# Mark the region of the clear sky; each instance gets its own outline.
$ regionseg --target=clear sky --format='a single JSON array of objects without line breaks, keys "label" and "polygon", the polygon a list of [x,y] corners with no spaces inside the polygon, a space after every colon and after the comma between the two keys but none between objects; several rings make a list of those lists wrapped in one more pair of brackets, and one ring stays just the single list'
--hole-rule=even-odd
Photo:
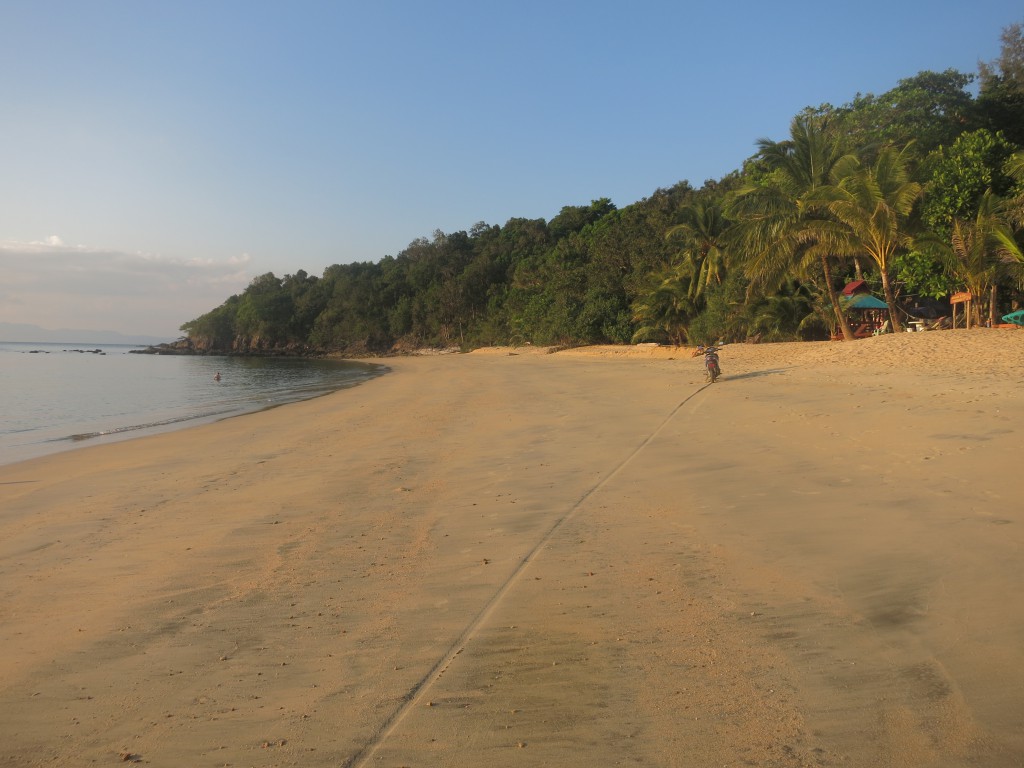
[{"label": "clear sky", "polygon": [[848,103],[858,92],[879,94],[923,70],[977,72],[977,61],[997,58],[1003,27],[1024,20],[1021,0],[863,0],[857,3],[528,0],[499,3],[482,0],[288,0],[3,0],[0,17],[0,321],[177,337],[180,324],[210,310],[262,272],[322,274],[326,265],[394,256],[416,238],[521,217],[550,219],[563,207],[607,196],[620,208],[685,179],[698,186],[740,167],[760,138],[785,139],[791,118],[806,105]]}]

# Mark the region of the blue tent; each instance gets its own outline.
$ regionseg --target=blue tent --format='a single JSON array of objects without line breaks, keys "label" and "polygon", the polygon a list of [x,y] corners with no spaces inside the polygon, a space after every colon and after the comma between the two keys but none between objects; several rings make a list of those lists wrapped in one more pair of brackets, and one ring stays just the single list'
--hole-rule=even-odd
[{"label": "blue tent", "polygon": [[1024,326],[1024,310],[1018,310],[1001,317],[1004,322]]},{"label": "blue tent", "polygon": [[850,297],[849,300],[844,302],[846,308],[862,310],[881,309],[883,310],[888,308],[886,303],[867,293],[860,293]]}]

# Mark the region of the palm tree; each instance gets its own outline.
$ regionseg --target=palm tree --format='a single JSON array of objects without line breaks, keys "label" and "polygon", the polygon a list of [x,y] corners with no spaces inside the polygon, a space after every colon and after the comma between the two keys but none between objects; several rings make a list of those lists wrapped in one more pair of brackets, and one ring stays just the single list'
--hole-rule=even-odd
[{"label": "palm tree", "polygon": [[[989,320],[991,325],[997,324],[997,289],[999,278],[1008,273],[1011,267],[1016,267],[1019,275],[1024,256],[1005,219],[1007,208],[1004,202],[989,189],[982,197],[976,217],[969,221],[954,219],[950,246],[944,252],[947,269],[973,294],[979,296],[989,295]],[[980,325],[980,309],[975,307],[975,321]]]},{"label": "palm tree", "polygon": [[834,249],[850,257],[859,253],[869,256],[880,272],[883,290],[893,331],[903,328],[896,311],[895,295],[889,270],[895,255],[902,250],[909,249],[913,244],[911,215],[923,192],[923,185],[911,179],[908,150],[912,143],[900,150],[890,147],[881,149],[873,165],[865,166],[856,155],[847,155],[837,161],[832,170],[832,184],[819,189],[807,197],[807,204],[813,209],[827,211],[840,226],[828,221],[821,224],[822,239],[828,241]]},{"label": "palm tree", "polygon": [[846,341],[854,338],[833,282],[832,263],[836,256],[821,220],[828,215],[807,205],[807,199],[830,182],[832,169],[843,155],[839,143],[824,123],[808,115],[801,115],[792,120],[789,140],[781,142],[760,139],[758,155],[772,173],[766,183],[742,189],[730,202],[730,212],[740,221],[734,232],[736,249],[744,254],[744,270],[753,288],[767,288],[774,290],[794,276],[813,280],[818,268],[838,327]]},{"label": "palm tree", "polygon": [[682,241],[681,266],[684,274],[690,276],[689,297],[695,302],[699,300],[707,288],[723,279],[727,264],[727,233],[731,224],[718,202],[698,199],[681,209],[682,221],[666,231],[666,239],[677,239]]},{"label": "palm tree", "polygon": [[[1024,227],[1024,192],[1007,200],[1007,216],[1009,221],[1018,228]],[[1005,166],[1005,172],[1024,187],[1024,149],[1012,155]],[[1018,187],[1019,192],[1022,187]]]},{"label": "palm tree", "polygon": [[750,328],[764,342],[787,341],[799,338],[803,330],[819,329],[825,325],[819,313],[818,300],[820,295],[808,289],[808,285],[794,282],[786,286],[778,293],[768,297],[760,304],[753,309]]},{"label": "palm tree", "polygon": [[668,267],[654,277],[652,289],[633,303],[633,321],[641,325],[631,339],[635,342],[663,334],[669,338],[675,346],[681,346],[686,340],[688,324],[695,314],[695,306],[690,297],[690,281],[682,264]]}]

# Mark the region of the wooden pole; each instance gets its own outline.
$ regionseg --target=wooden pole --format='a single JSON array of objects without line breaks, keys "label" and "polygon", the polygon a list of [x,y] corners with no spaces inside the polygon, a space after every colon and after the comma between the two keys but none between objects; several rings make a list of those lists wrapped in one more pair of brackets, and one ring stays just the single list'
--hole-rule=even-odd
[{"label": "wooden pole", "polygon": [[970,329],[970,323],[971,301],[973,297],[970,292],[959,292],[950,296],[950,302],[952,306],[953,324],[954,330],[957,326],[957,304],[966,304],[964,320],[965,324],[965,328]]}]

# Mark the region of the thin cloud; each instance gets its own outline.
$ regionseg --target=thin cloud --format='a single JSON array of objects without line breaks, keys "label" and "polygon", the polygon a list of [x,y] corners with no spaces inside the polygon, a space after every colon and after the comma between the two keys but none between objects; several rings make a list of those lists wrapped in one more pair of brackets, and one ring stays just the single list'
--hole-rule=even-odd
[{"label": "thin cloud", "polygon": [[25,242],[0,242],[0,321],[89,329],[140,331],[161,335],[174,331],[183,323],[219,305],[230,295],[242,291],[251,278],[248,268],[251,256],[244,254],[223,259],[185,259],[159,254],[132,253],[80,245],[67,246],[59,236],[51,235],[43,241]]}]

